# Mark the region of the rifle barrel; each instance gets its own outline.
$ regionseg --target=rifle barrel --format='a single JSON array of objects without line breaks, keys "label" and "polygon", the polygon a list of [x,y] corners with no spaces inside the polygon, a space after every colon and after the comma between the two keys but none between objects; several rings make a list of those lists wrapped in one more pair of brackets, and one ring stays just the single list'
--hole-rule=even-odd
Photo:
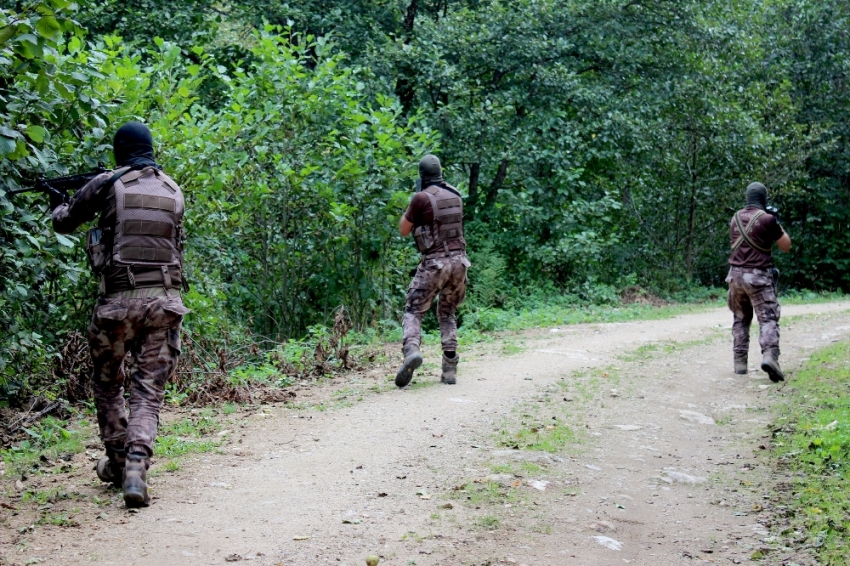
[{"label": "rifle barrel", "polygon": [[7,191],[6,195],[15,195],[27,192],[39,191],[44,192],[54,192],[66,194],[70,190],[78,190],[87,183],[98,175],[109,170],[100,167],[95,170],[90,172],[50,178],[39,178],[34,186]]}]

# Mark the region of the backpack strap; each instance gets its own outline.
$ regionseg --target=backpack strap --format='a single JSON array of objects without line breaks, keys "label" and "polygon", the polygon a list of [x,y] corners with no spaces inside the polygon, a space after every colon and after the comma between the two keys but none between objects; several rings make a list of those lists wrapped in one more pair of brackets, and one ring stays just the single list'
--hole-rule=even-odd
[{"label": "backpack strap", "polygon": [[742,224],[739,215],[740,211],[735,213],[734,219],[739,230],[740,235],[739,237],[732,246],[732,251],[733,253],[745,242],[752,248],[765,253],[770,253],[770,249],[757,245],[749,236],[758,219],[762,216],[766,214],[764,210],[759,210],[750,220],[745,228]]}]

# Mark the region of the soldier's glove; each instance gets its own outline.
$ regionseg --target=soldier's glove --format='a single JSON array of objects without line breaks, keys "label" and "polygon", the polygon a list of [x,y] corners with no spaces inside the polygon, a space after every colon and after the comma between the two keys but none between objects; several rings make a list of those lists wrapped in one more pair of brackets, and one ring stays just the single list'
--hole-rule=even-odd
[{"label": "soldier's glove", "polygon": [[52,188],[48,188],[47,191],[49,195],[49,200],[50,210],[53,211],[61,205],[66,203],[68,199],[66,195],[61,192],[57,190]]}]

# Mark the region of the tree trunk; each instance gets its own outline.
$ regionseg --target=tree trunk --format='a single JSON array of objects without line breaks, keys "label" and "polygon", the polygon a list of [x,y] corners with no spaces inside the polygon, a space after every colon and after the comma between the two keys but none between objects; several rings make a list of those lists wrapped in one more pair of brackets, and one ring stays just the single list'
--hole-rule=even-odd
[{"label": "tree trunk", "polygon": [[413,31],[416,17],[418,9],[418,0],[411,0],[410,4],[408,5],[403,23],[403,28],[408,38],[408,43]]},{"label": "tree trunk", "polygon": [[495,177],[488,190],[486,195],[485,206],[488,208],[492,208],[495,204],[498,193],[506,178],[509,162],[504,158],[500,163]]},{"label": "tree trunk", "polygon": [[479,199],[479,188],[480,166],[480,162],[471,163],[469,175],[469,194],[467,198],[464,212],[464,216],[467,220],[471,220],[474,215],[474,211]]},{"label": "tree trunk", "polygon": [[[414,70],[408,65],[403,62],[399,69],[399,75],[396,82],[395,92],[401,103],[405,114],[409,113],[413,107],[415,96]],[[412,40],[416,17],[418,10],[418,0],[411,0],[407,8],[402,25],[405,35],[405,43],[409,44]]]},{"label": "tree trunk", "polygon": [[696,197],[697,193],[697,185],[699,181],[698,164],[699,140],[696,134],[694,134],[691,141],[690,170],[690,188],[688,218],[688,228],[686,250],[686,274],[689,282],[693,281],[693,252],[695,236],[695,216],[697,201]]}]

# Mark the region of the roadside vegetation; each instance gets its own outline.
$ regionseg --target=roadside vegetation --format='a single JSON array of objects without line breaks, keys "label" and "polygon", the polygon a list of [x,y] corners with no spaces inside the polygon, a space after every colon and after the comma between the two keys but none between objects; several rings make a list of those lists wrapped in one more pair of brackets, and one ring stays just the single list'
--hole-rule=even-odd
[{"label": "roadside vegetation", "polygon": [[813,354],[803,368],[795,374],[784,390],[785,398],[775,421],[771,457],[781,479],[780,488],[783,494],[776,531],[786,546],[801,549],[815,556],[819,564],[834,566],[846,564],[850,542],[850,365],[850,342],[841,342]]},{"label": "roadside vegetation", "polygon": [[449,180],[465,195],[464,215],[472,263],[469,300],[461,315],[466,342],[485,338],[481,333],[569,323],[667,316],[680,303],[721,302],[729,212],[741,204],[743,187],[755,177],[769,185],[795,249],[781,256],[782,286],[818,293],[848,290],[847,200],[848,96],[846,67],[848,7],[844,1],[721,2],[649,0],[638,3],[587,0],[324,2],[120,0],[29,0],[0,7],[0,379],[0,397],[16,411],[47,407],[31,401],[38,396],[78,403],[87,398],[84,330],[96,289],[81,248],[81,235],[55,235],[42,194],[6,195],[7,190],[31,185],[39,178],[109,166],[111,135],[124,120],[143,119],[154,131],[158,160],[183,187],[187,200],[187,292],[186,351],[168,400],[184,405],[273,399],[288,381],[361,364],[362,343],[394,336],[416,251],[396,233],[396,222],[410,197],[418,159],[427,151],[440,154]]}]

